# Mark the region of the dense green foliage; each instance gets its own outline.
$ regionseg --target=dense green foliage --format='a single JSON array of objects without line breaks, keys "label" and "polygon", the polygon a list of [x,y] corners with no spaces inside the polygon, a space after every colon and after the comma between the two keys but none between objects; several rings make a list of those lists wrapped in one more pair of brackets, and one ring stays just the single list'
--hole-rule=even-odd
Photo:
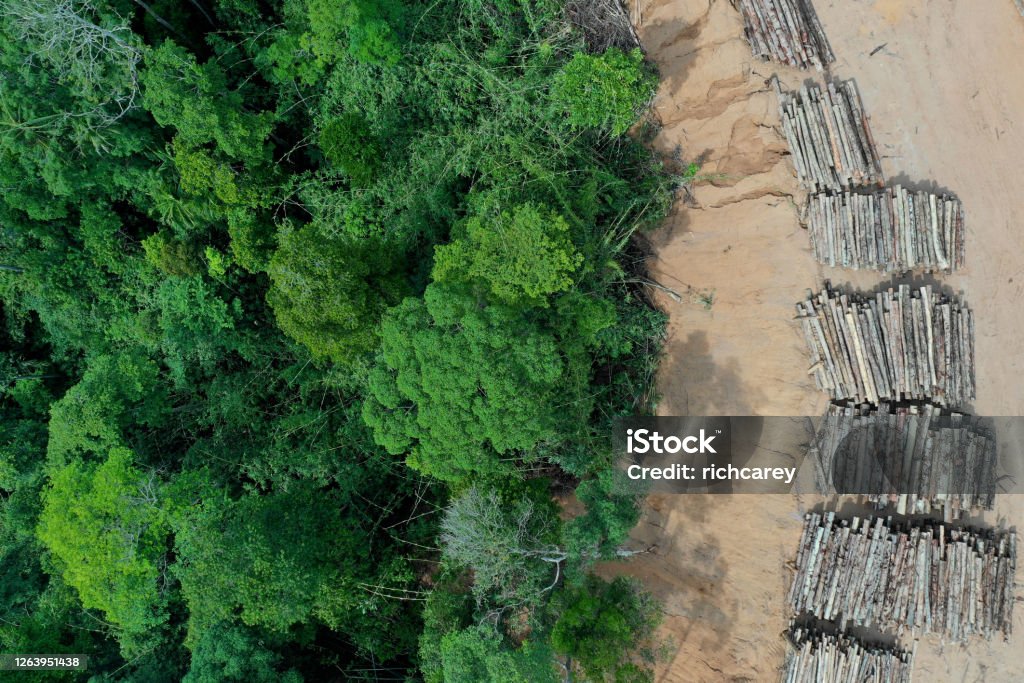
[{"label": "dense green foliage", "polygon": [[[637,496],[615,485],[608,428],[613,417],[645,410],[664,320],[631,285],[630,235],[665,215],[671,182],[648,150],[628,136],[657,82],[638,51],[591,54],[558,0],[196,0],[0,0],[0,607],[0,652],[88,653],[91,674],[40,674],[40,680],[213,681],[389,680],[468,681],[643,680],[646,663],[629,655],[652,631],[650,604],[634,584],[593,579],[593,563],[629,553],[621,548],[638,514]],[[563,522],[558,502],[574,493],[585,511]]]},{"label": "dense green foliage", "polygon": [[535,205],[525,204],[503,213],[486,222],[479,216],[472,216],[465,224],[466,236],[436,249],[434,275],[438,282],[482,282],[496,300],[511,305],[546,305],[548,296],[569,289],[573,284],[572,276],[583,261],[571,241],[569,226],[564,218],[555,213],[545,213]]},{"label": "dense green foliage", "polygon": [[374,350],[378,342],[377,325],[387,305],[399,302],[405,289],[400,278],[390,276],[388,265],[376,246],[365,244],[366,240],[322,237],[313,224],[296,231],[284,231],[278,238],[279,245],[271,260],[268,271],[272,284],[267,299],[283,332],[307,347],[316,358],[328,358],[343,364]]},{"label": "dense green foliage", "polygon": [[510,683],[554,683],[559,680],[551,652],[544,648],[530,644],[515,650],[510,649],[503,643],[499,634],[484,624],[448,633],[442,639],[440,648],[444,680],[448,683],[476,683],[482,681],[500,681]]},{"label": "dense green foliage", "polygon": [[552,629],[551,644],[556,651],[576,661],[586,676],[592,680],[611,680],[624,683],[638,683],[651,680],[649,673],[642,668],[643,659],[652,657],[650,653],[643,652],[644,641],[649,638],[660,620],[660,614],[648,596],[639,593],[631,581],[621,576],[608,583],[591,575],[581,585],[572,587],[558,597],[562,610]]},{"label": "dense green foliage", "polygon": [[133,454],[125,449],[114,449],[101,464],[89,466],[76,461],[51,472],[49,489],[45,490],[37,534],[50,551],[52,560],[66,582],[77,590],[84,607],[97,609],[127,635],[141,634],[165,620],[166,616],[160,593],[160,567],[169,530],[161,508],[153,473],[147,476],[132,466]]},{"label": "dense green foliage", "polygon": [[635,121],[639,112],[650,97],[651,82],[641,69],[643,58],[638,48],[627,54],[613,48],[600,55],[576,54],[556,75],[552,95],[552,102],[557,111],[564,114],[570,126],[574,128],[604,128],[617,135],[625,132]]},{"label": "dense green foliage", "polygon": [[557,412],[557,404],[580,393],[578,386],[585,376],[560,346],[557,335],[519,310],[495,303],[482,308],[474,294],[432,283],[421,298],[409,298],[387,314],[383,322],[380,361],[369,377],[370,394],[363,408],[367,423],[375,429],[378,441],[394,454],[409,452],[409,465],[425,473],[456,484],[474,475],[504,476],[516,471],[512,455],[521,453],[528,459],[535,445],[556,440],[563,431],[558,428],[566,416],[581,417],[578,411]]}]

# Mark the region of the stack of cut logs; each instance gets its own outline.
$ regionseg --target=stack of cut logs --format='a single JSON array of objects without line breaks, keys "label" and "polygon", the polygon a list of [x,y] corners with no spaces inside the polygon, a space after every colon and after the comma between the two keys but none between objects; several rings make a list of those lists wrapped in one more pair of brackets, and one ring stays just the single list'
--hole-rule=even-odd
[{"label": "stack of cut logs", "polygon": [[745,34],[755,56],[761,59],[775,61],[797,68],[806,69],[812,66],[820,70],[835,59],[820,23],[809,0],[738,0],[738,7],[744,21]]},{"label": "stack of cut logs", "polygon": [[964,267],[964,219],[961,201],[947,195],[938,195],[922,191],[911,192],[898,185],[868,194],[840,193],[818,193],[809,198],[806,215],[815,258],[823,264],[854,269],[874,269],[889,272],[900,272],[917,269],[928,271],[951,270]]},{"label": "stack of cut logs", "polygon": [[822,292],[797,305],[797,317],[802,323],[811,363],[808,374],[813,374],[819,388],[829,392],[834,400],[851,399],[870,402],[930,399],[942,405],[957,406],[974,400],[974,325],[971,312],[957,301],[935,293],[929,285],[913,291],[909,285],[900,285],[897,290],[889,289],[870,297],[842,294],[826,286]]},{"label": "stack of cut logs", "polygon": [[914,654],[900,649],[868,646],[848,635],[815,634],[806,629],[796,628],[790,634],[796,649],[788,656],[782,683],[819,683],[823,681],[842,683],[884,682],[891,683],[910,683]]},{"label": "stack of cut logs", "polygon": [[[943,415],[940,406],[960,407],[975,400],[973,316],[966,306],[927,287],[903,285],[872,295],[843,294],[826,285],[824,291],[797,305],[816,384],[836,401],[850,399],[872,405],[831,408],[810,450],[816,464],[820,490],[863,494],[879,506],[892,504],[900,515],[929,513],[941,507],[947,522],[969,511],[994,508],[996,453],[994,436],[962,414]],[[784,682],[905,683],[910,681],[913,654],[899,648],[871,648],[844,632],[848,626],[940,633],[956,641],[1011,631],[1015,559],[1015,533],[970,531],[935,522],[911,522],[901,525],[871,519],[837,523],[833,513],[807,515],[788,602],[796,618],[831,621],[823,632],[792,628],[794,650],[783,673]],[[783,92],[776,81],[782,125],[800,182],[810,195],[805,214],[815,258],[826,266],[900,273],[911,271],[947,272],[964,267],[964,211],[956,197],[884,186],[885,179],[862,102],[854,83],[826,80],[824,87],[803,85],[797,92]],[[803,69],[822,69],[835,59],[810,0],[732,0],[743,17],[746,37],[756,57]],[[920,408],[885,404],[925,400]]]},{"label": "stack of cut logs", "polygon": [[805,213],[815,257],[821,263],[835,267],[901,272],[912,270],[951,271],[964,266],[964,215],[961,203],[954,197],[904,189],[899,185],[869,192],[856,192],[851,190],[882,184],[884,180],[877,152],[860,97],[853,81],[832,81],[823,88],[805,85],[797,92],[785,92],[777,87],[782,125],[800,182],[811,193]]},{"label": "stack of cut logs", "polygon": [[933,405],[893,405],[882,403],[876,408],[866,405],[838,405],[833,403],[822,420],[809,453],[816,467],[819,491],[829,491],[840,494],[865,494],[868,500],[879,506],[893,505],[897,514],[929,514],[940,507],[948,523],[967,513],[993,509],[995,499],[997,454],[995,438],[990,428],[979,419],[957,413],[943,416],[940,408]]},{"label": "stack of cut logs", "polygon": [[824,92],[817,86],[803,86],[798,93],[779,91],[780,109],[783,128],[793,157],[799,180],[810,191],[838,190],[851,187],[881,184],[883,177],[877,153],[854,82],[850,80],[845,82],[829,82]]},{"label": "stack of cut logs", "polygon": [[895,525],[880,518],[837,522],[832,512],[823,516],[815,513],[807,514],[798,553],[794,580],[789,595],[790,608],[797,614],[811,613],[819,618],[857,625],[918,633],[940,633],[955,641],[963,641],[973,634],[989,638],[997,632],[1008,638],[1011,632],[1016,549],[1014,532],[977,532],[926,522]]}]

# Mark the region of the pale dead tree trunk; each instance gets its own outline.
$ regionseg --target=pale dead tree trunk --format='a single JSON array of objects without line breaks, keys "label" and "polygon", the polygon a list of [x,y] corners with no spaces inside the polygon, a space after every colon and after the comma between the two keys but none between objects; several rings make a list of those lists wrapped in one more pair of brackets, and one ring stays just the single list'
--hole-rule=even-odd
[{"label": "pale dead tree trunk", "polygon": [[190,4],[192,4],[204,17],[211,25],[215,25],[215,21],[213,19],[198,0],[190,0]]},{"label": "pale dead tree trunk", "polygon": [[159,24],[166,29],[186,42],[192,42],[186,37],[161,16],[153,10],[151,6],[141,0],[133,0],[140,7]]},{"label": "pale dead tree trunk", "polygon": [[574,679],[572,671],[572,658],[567,656],[564,662],[559,658],[556,658],[556,661],[563,670],[564,674],[563,679],[564,683],[572,683]]},{"label": "pale dead tree trunk", "polygon": [[428,592],[380,585],[376,585],[361,583],[356,583],[359,587],[376,597],[381,597],[385,599],[409,602],[422,602],[426,601]]},{"label": "pale dead tree trunk", "polygon": [[12,265],[0,264],[0,271],[19,273],[19,274],[24,272],[24,268],[17,266]]}]

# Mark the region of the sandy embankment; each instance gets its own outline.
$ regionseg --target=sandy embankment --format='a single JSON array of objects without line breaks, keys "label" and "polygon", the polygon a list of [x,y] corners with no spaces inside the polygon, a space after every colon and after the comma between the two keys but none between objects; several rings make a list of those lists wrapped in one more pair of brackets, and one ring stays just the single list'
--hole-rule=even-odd
[{"label": "sandy embankment", "polygon": [[[714,177],[694,188],[695,207],[679,207],[653,239],[652,277],[668,287],[714,295],[709,309],[698,300],[661,302],[672,317],[661,378],[661,414],[815,415],[827,402],[806,374],[807,360],[793,317],[793,303],[824,280],[870,288],[882,282],[877,274],[823,269],[814,262],[795,210],[802,199],[778,126],[777,101],[764,82],[775,72],[791,87],[814,75],[752,60],[737,12],[725,0],[641,0],[638,31],[649,55],[659,65],[664,80],[655,107],[665,127],[654,144],[667,155],[679,148],[683,160],[702,160],[701,172]],[[1024,284],[1024,177],[1018,170],[1024,155],[1024,83],[1016,66],[1024,52],[1024,21],[1009,0],[992,0],[981,6],[964,0],[817,0],[816,6],[838,59],[831,73],[858,81],[888,179],[956,192],[968,214],[967,269],[942,281],[963,294],[976,313],[978,395],[975,410],[988,414],[1024,414],[1024,394],[1019,377],[1024,365],[1024,307],[1019,302]],[[785,653],[787,562],[793,555],[803,509],[812,502],[796,496],[652,496],[635,536],[638,543],[659,545],[656,554],[641,557],[621,569],[642,578],[667,607],[663,632],[672,642],[670,659],[659,668],[658,681],[776,681]],[[942,681],[1015,681],[1024,679],[1024,649],[998,642],[973,641],[966,650],[929,637],[919,641],[915,679]],[[1023,496],[1003,496],[989,523],[1024,524]],[[1024,632],[1024,609],[1016,610],[1016,632]]]}]

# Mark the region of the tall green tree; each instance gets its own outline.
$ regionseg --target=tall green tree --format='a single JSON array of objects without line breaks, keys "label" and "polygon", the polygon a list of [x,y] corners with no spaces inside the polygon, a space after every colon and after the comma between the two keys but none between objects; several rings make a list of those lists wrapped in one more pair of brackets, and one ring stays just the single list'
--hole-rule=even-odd
[{"label": "tall green tree", "polygon": [[281,654],[267,647],[259,633],[240,626],[234,626],[228,623],[220,623],[205,629],[193,648],[188,674],[182,679],[186,683],[218,683],[231,681],[257,683],[301,683],[303,677],[294,669],[288,667]]},{"label": "tall green tree", "polygon": [[148,55],[142,78],[144,105],[160,125],[174,128],[178,144],[194,148],[213,143],[218,152],[227,158],[255,165],[268,159],[268,150],[265,145],[274,123],[274,114],[268,111],[250,112],[245,106],[244,93],[230,87],[227,75],[220,65],[210,60],[201,65],[192,53],[171,41],[166,41]]},{"label": "tall green tree", "polygon": [[400,300],[406,286],[400,274],[393,273],[394,265],[389,262],[387,245],[376,241],[324,237],[315,225],[311,224],[298,231],[285,233],[279,238],[280,244],[270,263],[269,272],[272,284],[268,297],[279,325],[284,332],[307,347],[318,358],[327,358],[339,363],[351,362],[374,350],[378,343],[378,325],[387,306]]},{"label": "tall green tree", "polygon": [[382,343],[380,361],[371,374],[364,416],[380,444],[395,454],[409,452],[408,462],[414,469],[456,485],[475,476],[506,476],[515,471],[515,460],[533,460],[531,449],[542,443],[559,441],[573,417],[587,412],[578,405],[564,406],[565,396],[578,396],[578,376],[571,364],[587,360],[564,355],[558,338],[529,316],[511,307],[484,303],[468,291],[436,284],[429,285],[422,299],[409,298],[386,315],[381,328]]},{"label": "tall green tree", "polygon": [[167,619],[166,554],[170,530],[160,496],[161,483],[155,473],[139,471],[133,464],[132,452],[115,447],[101,464],[88,464],[76,458],[50,475],[50,484],[43,494],[43,507],[36,533],[52,555],[55,568],[78,593],[84,607],[101,610],[107,620],[126,634],[123,643],[130,643]]},{"label": "tall green tree", "polygon": [[447,683],[554,683],[560,680],[550,653],[545,647],[530,643],[515,649],[503,642],[502,637],[487,626],[476,626],[447,634],[441,642],[441,657],[443,669],[443,680]]},{"label": "tall green tree", "polygon": [[621,135],[634,123],[651,96],[652,87],[656,81],[653,75],[644,70],[643,55],[639,49],[626,53],[614,47],[602,54],[595,55],[577,52],[555,77],[551,93],[551,105],[557,111],[565,114],[568,125],[577,129],[604,129],[615,135]]},{"label": "tall green tree", "polygon": [[594,575],[588,575],[580,585],[571,587],[559,596],[561,612],[551,631],[551,643],[555,651],[569,658],[567,666],[580,669],[589,681],[638,683],[653,680],[653,672],[648,667],[653,653],[644,650],[660,620],[660,614],[651,597],[640,589],[636,582],[624,577],[619,577],[607,582]]},{"label": "tall green tree", "polygon": [[569,226],[564,218],[535,204],[526,203],[492,217],[471,216],[465,223],[465,235],[447,245],[437,247],[433,277],[440,282],[483,282],[496,301],[512,305],[546,305],[550,295],[567,290],[574,284],[573,275],[584,260],[571,242]]}]

